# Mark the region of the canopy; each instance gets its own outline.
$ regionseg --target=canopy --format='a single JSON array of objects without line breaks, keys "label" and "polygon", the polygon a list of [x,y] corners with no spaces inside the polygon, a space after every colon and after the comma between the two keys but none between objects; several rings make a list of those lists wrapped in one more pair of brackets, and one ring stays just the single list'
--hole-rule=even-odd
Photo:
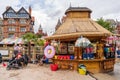
[{"label": "canopy", "polygon": [[15,37],[13,38],[6,38],[1,41],[0,44],[23,44],[24,42],[22,38]]}]

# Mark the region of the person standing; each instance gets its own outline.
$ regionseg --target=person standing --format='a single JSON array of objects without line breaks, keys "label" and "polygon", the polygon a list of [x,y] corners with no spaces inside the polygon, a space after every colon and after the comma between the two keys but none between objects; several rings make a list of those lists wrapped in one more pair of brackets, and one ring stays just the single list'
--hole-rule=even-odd
[{"label": "person standing", "polygon": [[15,57],[18,53],[19,47],[16,43],[14,46],[14,55]]},{"label": "person standing", "polygon": [[21,44],[19,44],[18,52],[21,53],[23,52],[23,48]]},{"label": "person standing", "polygon": [[120,47],[118,47],[117,53],[116,57],[117,55],[117,62],[120,62]]}]

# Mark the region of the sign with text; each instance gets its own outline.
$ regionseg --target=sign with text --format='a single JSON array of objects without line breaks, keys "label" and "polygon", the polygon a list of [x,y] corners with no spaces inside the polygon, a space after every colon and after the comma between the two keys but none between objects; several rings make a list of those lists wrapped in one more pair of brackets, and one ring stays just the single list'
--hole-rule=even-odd
[{"label": "sign with text", "polygon": [[1,55],[8,55],[8,50],[0,50]]}]

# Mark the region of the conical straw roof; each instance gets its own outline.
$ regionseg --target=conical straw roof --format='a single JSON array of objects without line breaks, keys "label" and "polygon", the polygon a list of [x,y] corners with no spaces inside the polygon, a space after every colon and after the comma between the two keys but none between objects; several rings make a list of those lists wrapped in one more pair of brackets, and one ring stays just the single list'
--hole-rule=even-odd
[{"label": "conical straw roof", "polygon": [[46,38],[47,39],[59,39],[67,37],[73,37],[88,36],[108,36],[113,34],[107,30],[100,25],[94,21],[88,18],[84,19],[75,18],[69,19],[71,18],[67,18],[66,20],[58,29],[53,35]]}]

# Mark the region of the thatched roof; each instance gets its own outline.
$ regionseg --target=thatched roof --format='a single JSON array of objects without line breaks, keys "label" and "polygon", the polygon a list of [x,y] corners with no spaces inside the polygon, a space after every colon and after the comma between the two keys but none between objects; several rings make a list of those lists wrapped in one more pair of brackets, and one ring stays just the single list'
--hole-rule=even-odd
[{"label": "thatched roof", "polygon": [[94,21],[90,19],[87,18],[85,19],[74,18],[70,19],[72,18],[67,18],[63,24],[62,22],[62,24],[58,29],[53,35],[46,38],[47,39],[57,39],[68,38],[66,37],[70,38],[79,37],[82,35],[83,36],[92,36],[90,37],[95,36],[107,36],[113,34],[98,24]]},{"label": "thatched roof", "polygon": [[[91,37],[100,38],[105,37],[113,34],[101,26],[91,19],[90,18],[90,14],[88,14],[92,11],[88,8],[84,7],[71,7],[67,9],[65,13],[66,14],[66,18],[65,19],[53,35],[46,38],[46,39],[51,40],[49,39],[54,39],[61,40],[66,39],[70,40],[75,39],[81,36],[87,37]],[[83,13],[84,12],[86,13]]]}]

